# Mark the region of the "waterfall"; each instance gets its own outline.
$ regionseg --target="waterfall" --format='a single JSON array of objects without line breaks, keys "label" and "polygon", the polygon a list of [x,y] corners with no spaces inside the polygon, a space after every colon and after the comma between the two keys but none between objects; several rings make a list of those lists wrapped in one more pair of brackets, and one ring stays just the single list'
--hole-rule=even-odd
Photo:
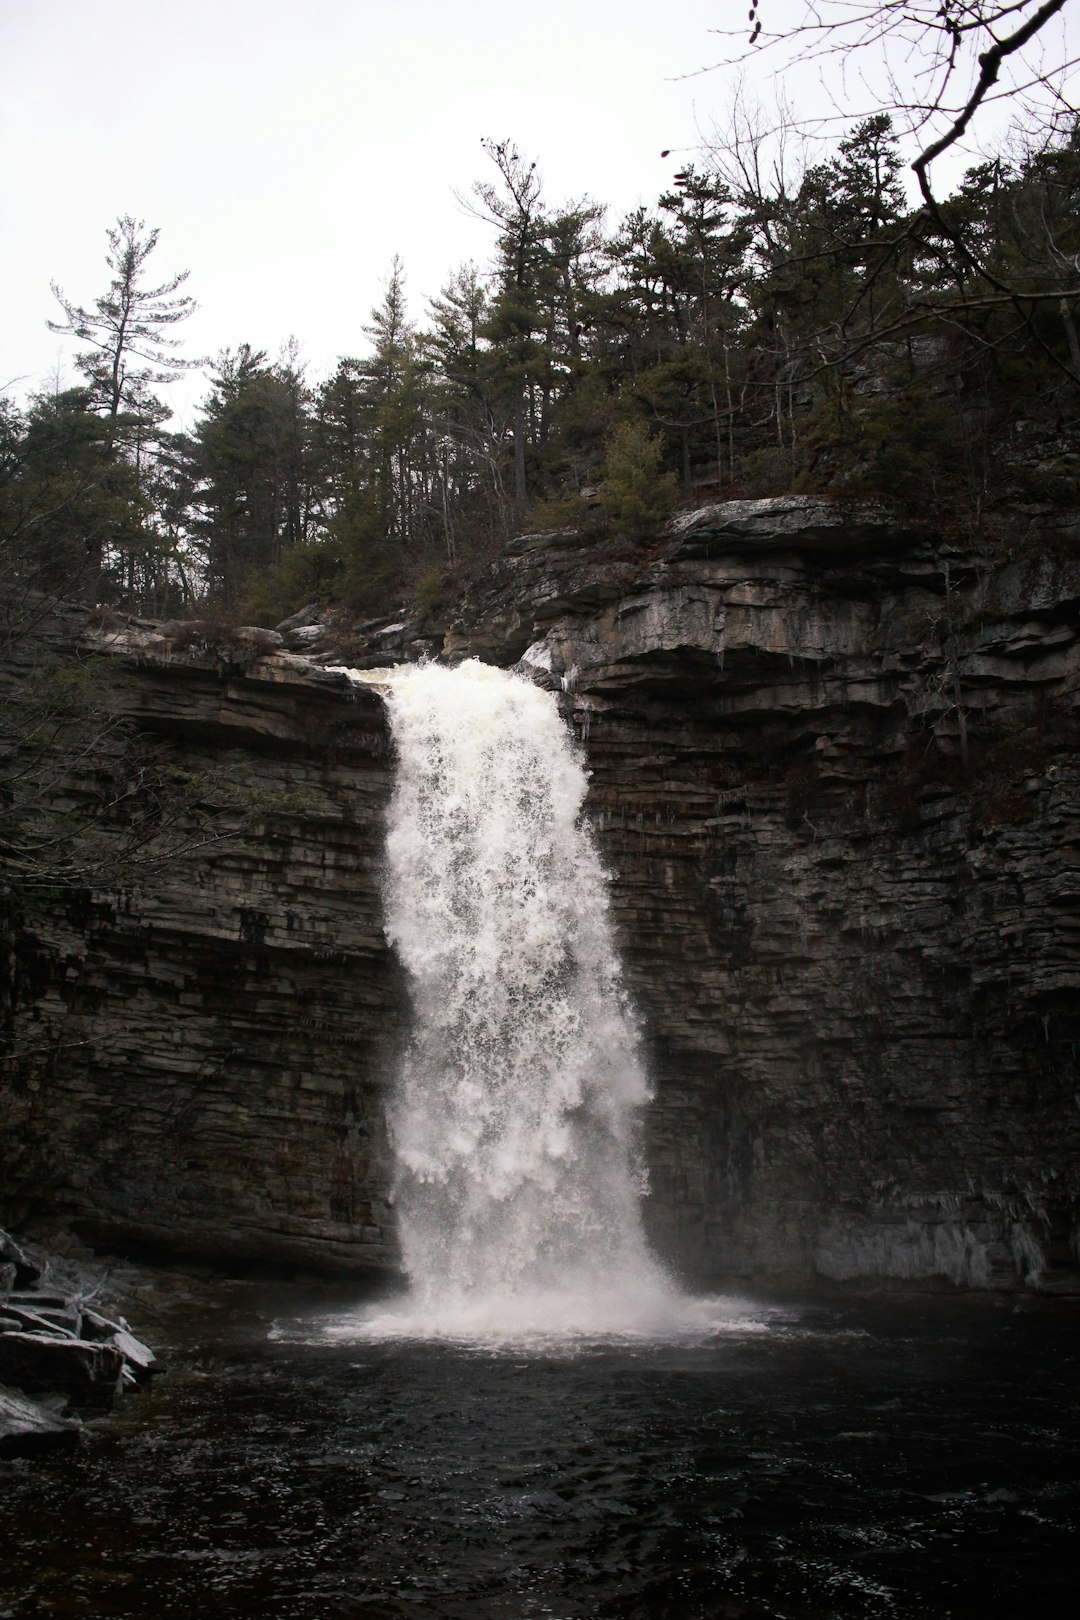
[{"label": "waterfall", "polygon": [[647,1331],[666,1320],[677,1296],[646,1247],[639,1207],[646,1183],[639,1141],[640,1111],[649,1094],[611,932],[605,877],[581,813],[587,780],[553,697],[520,677],[471,661],[453,670],[434,665],[400,667],[386,678],[386,693],[399,763],[387,837],[386,930],[408,973],[414,1024],[387,1117],[396,1160],[395,1201],[410,1292],[397,1316],[423,1333]]}]

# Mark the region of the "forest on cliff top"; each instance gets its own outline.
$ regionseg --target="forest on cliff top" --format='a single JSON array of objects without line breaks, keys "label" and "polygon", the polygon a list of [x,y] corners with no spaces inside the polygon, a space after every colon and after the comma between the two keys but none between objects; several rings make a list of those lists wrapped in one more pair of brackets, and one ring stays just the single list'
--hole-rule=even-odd
[{"label": "forest on cliff top", "polygon": [[1080,462],[1080,131],[1074,119],[970,170],[947,201],[912,208],[904,197],[902,158],[889,114],[862,119],[814,161],[736,121],[728,141],[674,173],[671,190],[610,228],[599,203],[548,199],[539,167],[507,141],[484,142],[487,173],[462,200],[491,226],[491,262],[457,269],[417,323],[408,315],[404,269],[395,259],[362,356],[343,356],[327,378],[309,379],[295,349],[274,359],[245,341],[219,355],[193,432],[172,432],[160,388],[189,366],[177,328],[194,306],[183,273],[157,278],[157,231],[126,215],[108,231],[108,289],[87,306],[58,291],[57,329],[80,340],[79,385],[0,408],[0,564],[9,583],[155,616],[214,613],[272,624],[308,601],[342,602],[355,617],[375,616],[407,596],[428,607],[522,528],[647,536],[680,504],[800,491],[878,497],[966,538],[1015,540],[1017,517],[1075,503]]}]

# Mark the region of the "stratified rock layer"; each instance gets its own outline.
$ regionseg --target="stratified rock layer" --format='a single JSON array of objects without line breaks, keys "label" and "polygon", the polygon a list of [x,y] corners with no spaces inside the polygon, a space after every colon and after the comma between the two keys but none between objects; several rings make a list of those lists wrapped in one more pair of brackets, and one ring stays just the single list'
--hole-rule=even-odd
[{"label": "stratified rock layer", "polygon": [[347,1269],[392,1267],[396,1254],[385,1207],[389,1182],[381,1093],[399,1031],[401,990],[381,925],[380,870],[391,763],[381,701],[337,676],[280,653],[234,662],[235,650],[197,646],[178,655],[151,630],[128,626],[112,631],[67,630],[67,638],[107,656],[112,706],[138,728],[136,755],[153,754],[166,808],[172,797],[188,807],[165,836],[178,847],[175,859],[114,891],[77,891],[24,912],[18,946],[16,1051],[0,1101],[4,1141],[3,1206],[12,1226],[69,1222],[94,1241],[187,1254]]},{"label": "stratified rock layer", "polygon": [[[868,510],[786,500],[732,503],[685,517],[652,551],[555,535],[518,541],[449,625],[400,618],[348,655],[362,667],[432,652],[520,666],[559,692],[593,769],[590,811],[612,880],[615,912],[657,1093],[646,1120],[653,1177],[649,1216],[658,1245],[696,1277],[741,1274],[947,1280],[967,1286],[1075,1288],[1080,1150],[1077,1072],[1078,1006],[1080,575],[1074,534],[1018,542],[1016,557],[972,553]],[[21,1033],[35,1025],[52,1056],[23,1066],[2,1102],[9,1145],[4,1210],[12,1220],[57,1213],[113,1240],[141,1236],[181,1250],[364,1268],[394,1263],[380,1097],[402,1026],[402,985],[380,930],[379,863],[391,765],[379,700],[303,658],[249,646],[246,666],[133,629],[111,639],[126,711],[192,769],[238,773],[272,805],[244,839],[192,854],[167,878],[40,916],[23,971]],[[323,658],[318,623],[284,634]]]},{"label": "stratified rock layer", "polygon": [[551,537],[506,566],[518,578],[506,593],[529,628],[524,664],[563,687],[595,775],[590,807],[610,870],[629,974],[642,1012],[657,1095],[651,1113],[654,1230],[693,1272],[758,1272],[947,1279],[972,1286],[1075,1288],[1080,1147],[1076,1057],[1080,1023],[1080,837],[1077,703],[1080,567],[1060,556],[1025,562],[951,554],[873,514],[790,501],[734,503],[686,518],[653,565],[609,595],[587,552]]}]

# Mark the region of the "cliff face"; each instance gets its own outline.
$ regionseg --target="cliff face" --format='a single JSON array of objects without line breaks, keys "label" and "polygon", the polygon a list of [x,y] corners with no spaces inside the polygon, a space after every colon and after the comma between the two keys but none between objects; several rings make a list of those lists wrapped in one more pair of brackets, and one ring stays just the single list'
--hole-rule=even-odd
[{"label": "cliff face", "polygon": [[1080,571],[1075,560],[973,559],[865,512],[801,501],[735,503],[688,517],[650,564],[624,563],[622,580],[558,537],[540,539],[509,562],[450,640],[493,658],[513,656],[560,688],[594,770],[591,809],[609,869],[630,980],[644,1020],[656,1090],[649,1121],[653,1169],[652,1220],[661,1244],[696,1272],[785,1271],[831,1276],[946,1277],[977,1286],[1075,1287],[1080,1150],[1076,1055],[1080,1024],[1080,839],[1077,701]]},{"label": "cliff face", "polygon": [[136,727],[138,752],[169,773],[184,785],[179,819],[168,835],[178,852],[164,867],[127,878],[121,891],[78,891],[24,906],[17,944],[15,1043],[0,1096],[4,1212],[18,1225],[72,1224],[91,1239],[193,1254],[347,1269],[392,1266],[396,1255],[386,1207],[389,1179],[381,1094],[400,1029],[401,986],[381,928],[380,875],[384,810],[393,771],[380,700],[303,661],[279,653],[253,659],[202,645],[178,654],[148,630],[94,631],[74,624],[63,638],[105,657],[110,708]]},{"label": "cliff face", "polygon": [[[521,666],[559,692],[593,768],[590,811],[613,882],[613,904],[657,1092],[647,1122],[652,1172],[651,1219],[659,1245],[692,1272],[945,1278],[979,1286],[1070,1288],[1076,1283],[1080,1134],[1076,1057],[1078,1006],[1080,571],[1065,543],[1038,563],[966,555],[868,512],[787,500],[728,504],[686,517],[649,555],[551,535],[521,541],[476,589],[456,622],[384,626],[354,658],[371,666],[431,650]],[[10,1220],[56,1210],[102,1236],[151,1236],[179,1248],[359,1266],[393,1263],[380,1097],[401,1024],[401,986],[380,932],[377,871],[391,766],[378,700],[300,658],[272,652],[240,674],[133,633],[109,639],[126,713],[194,768],[229,768],[266,792],[292,796],[241,840],[190,855],[175,877],[38,918],[19,1022],[49,1048],[2,1097],[11,1157],[3,1210]],[[319,657],[317,626],[293,634]]]}]

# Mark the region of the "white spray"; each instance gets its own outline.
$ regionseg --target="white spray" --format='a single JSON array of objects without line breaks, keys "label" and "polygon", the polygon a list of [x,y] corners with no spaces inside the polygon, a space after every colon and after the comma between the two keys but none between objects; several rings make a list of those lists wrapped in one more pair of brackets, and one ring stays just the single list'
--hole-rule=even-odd
[{"label": "white spray", "polygon": [[676,1296],[646,1248],[638,1205],[645,1186],[638,1142],[640,1111],[648,1092],[612,941],[604,874],[580,814],[587,781],[552,696],[504,672],[471,661],[452,671],[435,665],[396,669],[387,680],[387,698],[399,760],[388,838],[387,929],[408,973],[415,1025],[389,1115],[397,1166],[395,1197],[411,1294],[398,1318],[418,1332],[473,1333],[649,1331],[669,1315]]}]

